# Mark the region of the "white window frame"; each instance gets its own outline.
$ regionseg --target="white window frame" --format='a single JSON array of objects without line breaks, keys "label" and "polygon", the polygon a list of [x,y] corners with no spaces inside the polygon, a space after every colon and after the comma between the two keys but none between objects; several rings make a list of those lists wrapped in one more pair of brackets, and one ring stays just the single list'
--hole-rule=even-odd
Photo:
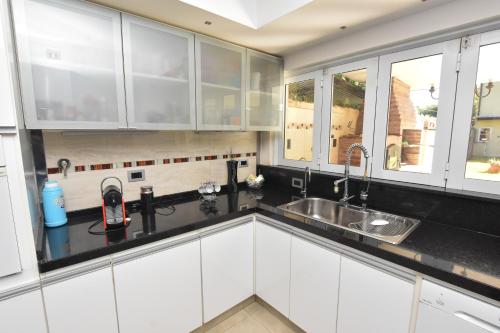
[{"label": "white window frame", "polygon": [[[476,143],[489,142],[491,139],[493,128],[491,127],[480,127],[478,132],[477,135],[476,139]],[[484,141],[482,140],[480,140],[481,135],[481,131],[486,129],[489,130],[488,135],[488,139]]]},{"label": "white window frame", "polygon": [[[375,133],[373,155],[373,177],[377,178],[444,187],[449,153],[455,98],[457,75],[457,66],[460,47],[460,39],[416,48],[381,56],[379,62],[379,74],[377,100],[377,113],[375,123]],[[387,127],[390,95],[391,91],[391,69],[393,63],[420,58],[439,54],[443,54],[439,92],[440,93],[438,105],[437,130],[431,174],[403,171],[385,170],[385,161]]]},{"label": "white window frame", "polygon": [[[314,97],[313,134],[313,148],[312,161],[301,161],[285,159],[284,156],[285,149],[284,148],[285,140],[286,113],[287,100],[284,101],[284,110],[282,130],[281,135],[279,135],[278,144],[278,165],[302,168],[307,167],[315,170],[319,169],[320,142],[321,122],[322,96],[322,89],[323,71],[321,70],[316,71],[285,79],[285,85],[296,82],[304,81],[312,79],[314,80]],[[284,92],[284,97],[286,100],[286,86]]]},{"label": "white window frame", "polygon": [[497,30],[468,37],[467,48],[462,48],[461,66],[457,86],[457,92],[455,114],[453,125],[453,131],[452,142],[450,152],[450,169],[449,178],[447,184],[448,188],[481,192],[486,193],[500,194],[500,182],[476,179],[465,178],[466,165],[472,114],[474,93],[479,62],[479,57],[480,47],[490,44],[500,43],[500,30]]},{"label": "white window frame", "polygon": [[[331,112],[333,93],[332,87],[333,83],[332,79],[333,75],[364,69],[366,70],[367,74],[364,106],[363,133],[362,144],[367,148],[370,153],[370,160],[372,156],[373,146],[373,135],[375,127],[375,113],[377,89],[378,65],[378,57],[377,57],[329,68],[325,73],[324,83],[323,104],[321,128],[321,143],[320,170],[339,173],[343,173],[345,169],[344,164],[329,164],[329,158],[330,146]],[[363,176],[365,168],[365,159],[361,157],[361,163],[359,167],[351,166],[350,173],[354,175]]]}]

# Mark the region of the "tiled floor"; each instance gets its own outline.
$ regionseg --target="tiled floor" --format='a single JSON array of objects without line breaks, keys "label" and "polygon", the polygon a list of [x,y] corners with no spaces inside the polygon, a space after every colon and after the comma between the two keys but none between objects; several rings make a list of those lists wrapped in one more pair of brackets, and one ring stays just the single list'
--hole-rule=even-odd
[{"label": "tiled floor", "polygon": [[227,319],[221,322],[214,327],[206,331],[210,333],[293,333],[302,333],[303,331],[297,329],[283,319],[272,313],[263,306],[256,302],[253,302]]}]

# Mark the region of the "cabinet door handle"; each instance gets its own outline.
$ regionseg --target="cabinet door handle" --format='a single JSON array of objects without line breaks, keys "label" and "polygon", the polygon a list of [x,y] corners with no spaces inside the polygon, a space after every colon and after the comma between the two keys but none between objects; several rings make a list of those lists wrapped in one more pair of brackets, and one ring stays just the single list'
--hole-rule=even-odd
[{"label": "cabinet door handle", "polygon": [[460,311],[454,313],[455,316],[460,318],[474,325],[482,328],[490,332],[496,333],[500,333],[500,327],[494,325],[481,319],[464,312]]}]

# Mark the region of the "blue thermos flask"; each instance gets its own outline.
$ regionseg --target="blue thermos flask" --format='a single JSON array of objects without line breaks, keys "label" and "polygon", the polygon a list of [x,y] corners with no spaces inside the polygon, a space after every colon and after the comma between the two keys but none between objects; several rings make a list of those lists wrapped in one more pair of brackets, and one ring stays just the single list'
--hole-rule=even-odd
[{"label": "blue thermos flask", "polygon": [[55,227],[63,225],[67,223],[67,218],[65,209],[64,198],[62,189],[57,181],[47,181],[43,189],[42,194],[43,207],[45,220],[45,225],[48,227]]}]

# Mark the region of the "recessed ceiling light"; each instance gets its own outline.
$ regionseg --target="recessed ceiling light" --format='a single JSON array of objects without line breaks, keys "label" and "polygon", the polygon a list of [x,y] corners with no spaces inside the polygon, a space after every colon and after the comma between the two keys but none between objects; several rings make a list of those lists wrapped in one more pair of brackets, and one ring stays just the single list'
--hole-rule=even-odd
[{"label": "recessed ceiling light", "polygon": [[347,26],[344,25],[339,28],[342,30],[348,29],[347,28]]},{"label": "recessed ceiling light", "polygon": [[212,22],[207,20],[207,21],[204,22],[205,25],[211,25],[212,23]]}]

